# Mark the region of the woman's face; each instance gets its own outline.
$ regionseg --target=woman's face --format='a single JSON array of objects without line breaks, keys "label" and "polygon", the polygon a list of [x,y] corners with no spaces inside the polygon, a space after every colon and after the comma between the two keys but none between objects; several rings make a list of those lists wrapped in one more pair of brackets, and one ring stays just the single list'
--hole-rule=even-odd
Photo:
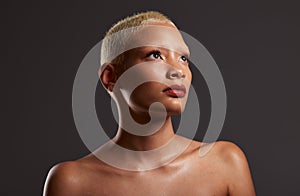
[{"label": "woman's face", "polygon": [[[122,84],[122,90],[125,96],[129,96],[130,94],[128,106],[135,112],[147,112],[151,104],[155,102],[161,102],[165,107],[168,115],[180,114],[184,108],[186,103],[189,89],[192,78],[188,60],[189,52],[178,30],[172,25],[172,33],[165,29],[161,31],[157,30],[151,32],[149,37],[149,30],[147,33],[147,45],[129,50],[125,54],[124,65],[125,69],[122,74],[134,66],[144,64],[145,66],[136,70],[136,77],[149,82],[146,82],[136,87],[131,94],[126,92],[126,84]],[[140,35],[137,39],[142,40],[144,35]],[[127,80],[133,80],[136,78],[127,78]],[[163,28],[164,24],[160,24]]]}]

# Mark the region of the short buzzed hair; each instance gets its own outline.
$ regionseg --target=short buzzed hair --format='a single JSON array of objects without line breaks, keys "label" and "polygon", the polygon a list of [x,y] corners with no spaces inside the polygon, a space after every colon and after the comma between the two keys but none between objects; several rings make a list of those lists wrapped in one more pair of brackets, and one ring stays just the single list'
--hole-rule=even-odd
[{"label": "short buzzed hair", "polygon": [[[132,15],[121,20],[112,26],[107,32],[104,38],[101,49],[101,59],[107,57],[107,53],[114,50],[114,47],[119,47],[114,43],[119,43],[118,40],[109,40],[108,38],[112,36],[114,34],[123,30],[128,29],[139,26],[157,22],[167,23],[171,24],[175,26],[175,25],[168,17],[161,13],[156,11],[146,11],[148,12],[144,12]],[[107,63],[122,64],[124,61],[125,57],[124,53],[122,53],[112,60],[112,62],[101,62],[101,64],[103,63]]]},{"label": "short buzzed hair", "polygon": [[122,30],[125,29],[142,25],[147,24],[154,22],[167,22],[172,23],[170,19],[168,17],[161,13],[156,11],[146,11],[148,12],[144,12],[136,14],[132,16],[126,17],[126,18],[121,20],[115,24],[107,31],[106,36],[108,36],[112,35],[112,34]]}]

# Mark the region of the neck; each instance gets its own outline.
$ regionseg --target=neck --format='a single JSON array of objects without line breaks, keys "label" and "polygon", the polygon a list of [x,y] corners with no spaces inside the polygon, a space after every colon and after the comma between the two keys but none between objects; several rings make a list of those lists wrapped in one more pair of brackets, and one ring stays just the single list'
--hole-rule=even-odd
[{"label": "neck", "polygon": [[[114,138],[103,145],[94,152],[95,155],[106,163],[118,168],[130,171],[144,171],[157,168],[167,164],[176,158],[185,151],[190,144],[191,140],[182,137],[175,134],[172,126],[171,117],[168,115],[163,122],[162,126],[154,133],[150,135],[144,136],[140,136],[130,133],[119,127],[117,135]],[[155,120],[151,122],[161,125],[161,123]]]},{"label": "neck", "polygon": [[118,131],[114,139],[113,139],[115,143],[127,149],[138,151],[142,151],[151,150],[162,146],[170,141],[174,136],[174,132],[171,120],[171,116],[167,116],[165,121],[161,128],[153,134],[148,136],[140,136],[136,135],[126,132],[123,128],[119,127]]}]

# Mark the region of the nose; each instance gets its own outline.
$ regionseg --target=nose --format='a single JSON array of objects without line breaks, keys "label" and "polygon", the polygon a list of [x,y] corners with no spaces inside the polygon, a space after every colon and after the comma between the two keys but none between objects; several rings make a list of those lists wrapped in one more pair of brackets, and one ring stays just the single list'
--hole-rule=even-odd
[{"label": "nose", "polygon": [[173,68],[169,70],[167,74],[167,78],[172,79],[178,79],[185,78],[186,76],[181,69],[175,68]]},{"label": "nose", "polygon": [[174,51],[170,50],[168,54],[166,59],[166,63],[167,63],[172,66],[168,70],[167,74],[167,78],[170,79],[182,79],[186,77],[186,70],[184,66],[182,64],[178,59],[181,58],[181,54],[176,53],[176,51]]}]

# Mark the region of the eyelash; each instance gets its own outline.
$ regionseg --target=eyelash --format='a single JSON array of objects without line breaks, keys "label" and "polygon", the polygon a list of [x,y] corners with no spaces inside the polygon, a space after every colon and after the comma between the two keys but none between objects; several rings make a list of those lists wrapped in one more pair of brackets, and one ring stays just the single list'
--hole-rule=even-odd
[{"label": "eyelash", "polygon": [[[187,57],[185,56],[181,56],[181,59],[185,62],[188,62],[189,61]],[[183,57],[185,60],[182,59]]]},{"label": "eyelash", "polygon": [[[161,60],[163,60],[162,56],[161,58],[161,52],[159,50],[155,50],[153,51],[152,51],[146,55],[146,57],[150,57],[152,55],[158,55]],[[156,59],[159,59],[157,58],[153,57]]]},{"label": "eyelash", "polygon": [[[158,57],[156,58],[157,57],[153,57],[156,59],[160,58],[162,61],[163,59],[161,55],[161,52],[158,50],[154,50],[150,52],[146,55],[147,58],[151,56],[152,55],[158,55]],[[182,56],[180,57],[183,61],[184,62],[189,62],[188,58],[186,56]],[[184,61],[183,59],[184,57]]]}]

